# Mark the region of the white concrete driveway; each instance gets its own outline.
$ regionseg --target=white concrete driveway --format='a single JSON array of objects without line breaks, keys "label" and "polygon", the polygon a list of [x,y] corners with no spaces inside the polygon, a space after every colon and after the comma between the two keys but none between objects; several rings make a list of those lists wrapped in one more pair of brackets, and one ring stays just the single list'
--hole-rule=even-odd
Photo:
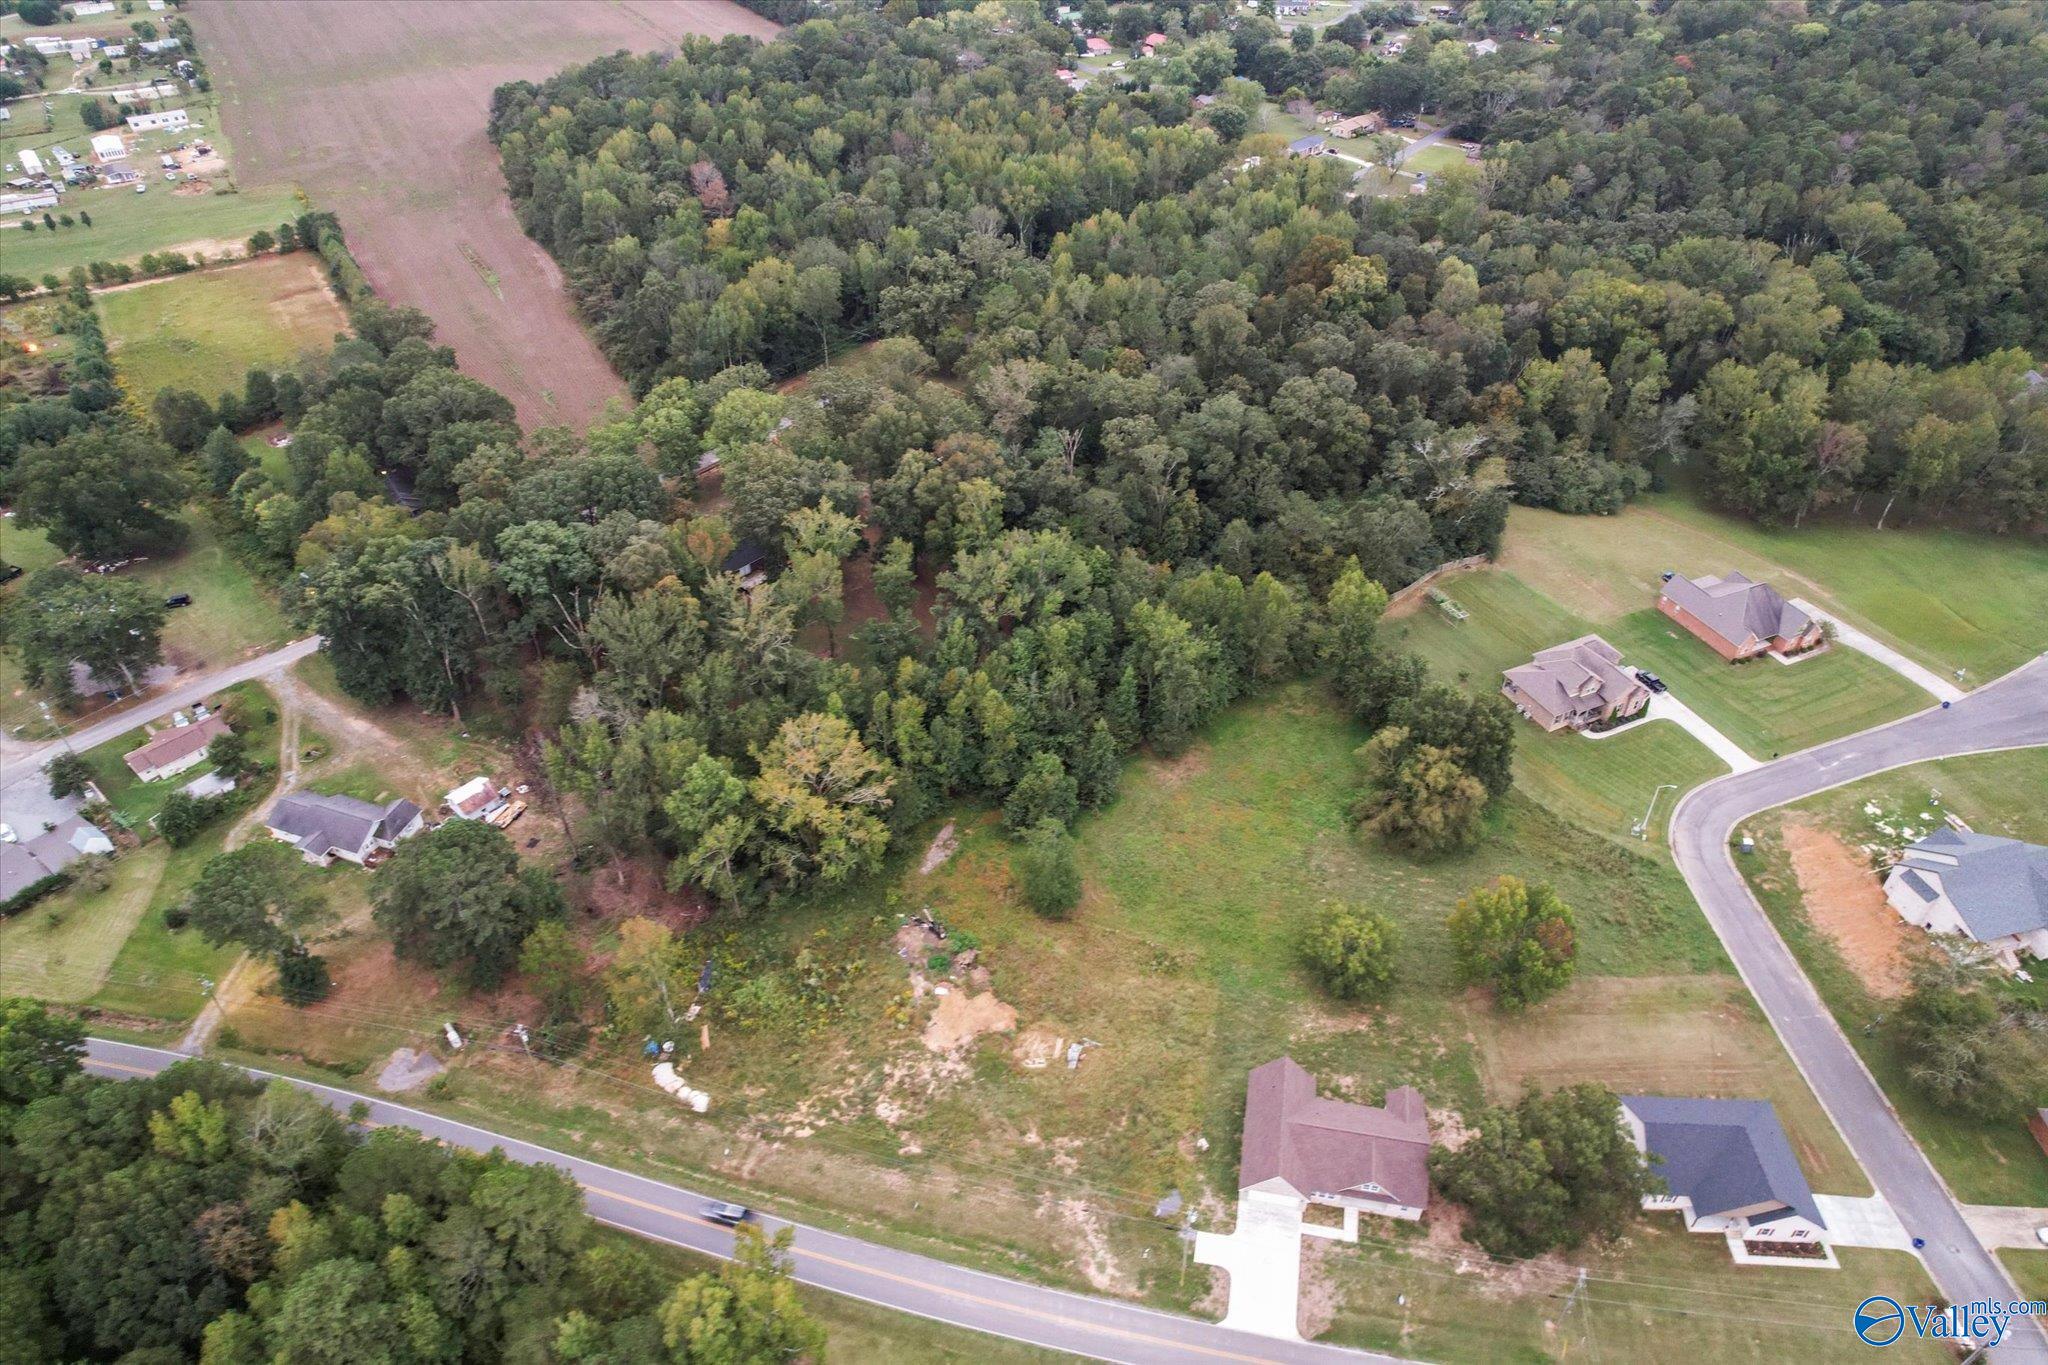
[{"label": "white concrete driveway", "polygon": [[1834,1245],[1911,1251],[1911,1235],[1904,1227],[1889,1203],[1882,1195],[1855,1197],[1816,1194],[1813,1199],[1827,1227],[1827,1240]]},{"label": "white concrete driveway", "polygon": [[1747,772],[1760,766],[1759,762],[1668,691],[1653,694],[1641,721],[1613,730],[1601,732],[1581,731],[1582,738],[1596,741],[1627,733],[1650,720],[1663,719],[1672,721],[1688,731],[1736,773]]},{"label": "white concrete driveway", "polygon": [[1953,702],[1963,699],[1964,691],[1952,682],[1907,657],[1895,649],[1801,598],[1792,598],[1790,603],[1815,619],[1830,622],[1834,626],[1836,644],[1864,653],[1896,671],[1940,700]]},{"label": "white concrete driveway", "polygon": [[1292,1197],[1241,1191],[1235,1230],[1229,1234],[1197,1232],[1193,1259],[1225,1270],[1228,1275],[1228,1309],[1221,1326],[1289,1340],[1299,1340],[1298,1312],[1303,1204]]},{"label": "white concrete driveway", "polygon": [[2048,1209],[2013,1206],[1987,1206],[1966,1204],[1961,1206],[1965,1220],[1982,1243],[1988,1247],[2043,1250],[2045,1246],[2038,1236],[2038,1230],[2048,1226]]}]

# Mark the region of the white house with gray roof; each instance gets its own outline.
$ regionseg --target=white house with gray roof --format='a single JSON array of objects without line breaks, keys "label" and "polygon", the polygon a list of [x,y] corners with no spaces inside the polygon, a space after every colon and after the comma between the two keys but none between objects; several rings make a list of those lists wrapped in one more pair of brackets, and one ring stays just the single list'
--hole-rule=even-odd
[{"label": "white house with gray roof", "polygon": [[1941,828],[1908,847],[1883,884],[1888,901],[1904,920],[1931,933],[1959,934],[1986,947],[2008,971],[2019,968],[2021,953],[2048,959],[2048,847],[1972,832]]},{"label": "white house with gray roof", "polygon": [[1736,1261],[1835,1267],[1824,1219],[1771,1102],[1634,1095],[1621,1097],[1622,1122],[1638,1149],[1652,1157],[1652,1172],[1663,1180],[1667,1191],[1644,1198],[1644,1208],[1679,1210],[1689,1231],[1724,1236]]},{"label": "white house with gray roof", "polygon": [[264,819],[270,837],[293,845],[308,863],[328,867],[336,857],[360,865],[419,831],[424,821],[420,807],[402,798],[381,807],[352,797],[298,791],[279,798]]}]

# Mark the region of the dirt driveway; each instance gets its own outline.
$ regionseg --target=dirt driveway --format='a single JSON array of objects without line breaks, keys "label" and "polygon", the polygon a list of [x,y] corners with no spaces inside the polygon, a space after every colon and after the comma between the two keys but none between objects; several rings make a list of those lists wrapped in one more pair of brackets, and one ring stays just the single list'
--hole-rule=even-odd
[{"label": "dirt driveway", "polygon": [[543,78],[568,65],[618,50],[658,51],[688,34],[772,36],[774,25],[724,0],[621,0],[573,5],[503,0],[196,0],[189,12],[223,94],[222,112],[247,185],[300,185],[317,206],[339,214],[356,257],[381,297],[429,312],[465,371],[509,396],[525,426],[565,424],[579,429],[624,387],[583,330],[552,259],[523,234],[513,213],[485,128],[492,91],[506,81]]}]

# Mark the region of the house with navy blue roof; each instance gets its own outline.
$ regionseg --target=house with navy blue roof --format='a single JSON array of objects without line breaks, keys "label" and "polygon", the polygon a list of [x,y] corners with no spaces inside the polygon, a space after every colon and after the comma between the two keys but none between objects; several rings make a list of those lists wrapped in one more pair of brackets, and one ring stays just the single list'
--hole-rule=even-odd
[{"label": "house with navy blue roof", "polygon": [[1828,1247],[1826,1222],[1770,1101],[1634,1095],[1621,1097],[1622,1119],[1637,1147],[1651,1158],[1652,1172],[1664,1182],[1664,1191],[1644,1198],[1646,1210],[1679,1210],[1690,1231],[1724,1236],[1737,1262],[1769,1261],[1834,1267],[1838,1264]]}]

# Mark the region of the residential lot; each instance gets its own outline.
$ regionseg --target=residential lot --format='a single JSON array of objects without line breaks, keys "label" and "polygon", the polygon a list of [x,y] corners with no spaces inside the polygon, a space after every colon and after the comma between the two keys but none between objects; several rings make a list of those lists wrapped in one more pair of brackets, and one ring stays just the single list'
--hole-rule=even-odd
[{"label": "residential lot", "polygon": [[[35,279],[99,261],[134,261],[145,253],[172,250],[218,259],[243,252],[248,236],[304,212],[306,205],[293,186],[252,187],[243,176],[240,158],[219,122],[218,94],[188,91],[173,99],[159,99],[155,106],[186,108],[192,120],[191,128],[135,133],[117,129],[129,146],[129,163],[142,174],[147,193],[137,194],[131,185],[78,187],[67,191],[58,212],[90,215],[93,223],[30,231],[8,226],[0,236],[8,270]],[[0,156],[12,158],[23,148],[44,149],[58,142],[86,161],[91,133],[77,115],[88,94],[53,95],[47,132],[36,103],[16,105],[16,118],[0,126]],[[165,181],[158,158],[169,153],[195,173],[174,183]],[[178,145],[204,139],[214,152],[203,159]]]},{"label": "residential lot", "polygon": [[[1742,989],[1668,864],[1562,820],[1527,795],[1512,799],[1481,850],[1439,862],[1417,863],[1353,833],[1344,814],[1355,777],[1347,754],[1364,737],[1310,685],[1299,685],[1229,712],[1186,756],[1135,763],[1116,806],[1079,826],[1087,892],[1071,923],[1047,923],[1019,905],[1009,884],[1008,847],[991,812],[960,817],[957,853],[927,875],[918,869],[933,825],[910,841],[879,883],[709,928],[691,945],[758,994],[758,1022],[677,1031],[694,1082],[715,1096],[712,1121],[680,1120],[646,1081],[635,1038],[615,1040],[606,1070],[532,1069],[495,1029],[528,1008],[516,994],[458,1001],[368,937],[335,945],[336,996],[304,1012],[250,997],[230,1011],[224,1040],[357,1076],[451,1016],[479,1040],[431,1100],[523,1132],[569,1127],[609,1158],[776,1192],[778,1208],[869,1226],[878,1207],[897,1234],[982,1264],[1185,1307],[1203,1292],[1151,1204],[1178,1188],[1214,1227],[1235,1184],[1245,1072],[1285,1050],[1340,1092],[1368,1098],[1390,1083],[1415,1082],[1440,1112],[1575,1080],[1773,1099],[1816,1188],[1857,1195],[1869,1187]],[[1478,1350],[1472,1323],[1488,1321],[1526,1352],[1546,1351],[1557,1276],[1479,1264],[1455,1274],[1442,1246],[1338,1248],[1320,1283],[1339,1338],[1455,1357]],[[1580,913],[1583,981],[1521,1016],[1503,1016],[1454,981],[1441,918],[1470,885],[1510,870],[1551,878]],[[1334,1008],[1308,981],[1295,947],[1305,919],[1328,899],[1364,900],[1401,923],[1403,982],[1386,1012]],[[1588,1265],[1637,1265],[1642,1236],[1657,1248],[1649,1273],[1602,1294],[1618,1322],[1647,1316],[1706,1345],[1726,1326],[1665,1313],[1687,1285],[1709,1293],[1734,1273],[1719,1242],[1649,1228]],[[1844,1285],[1775,1271],[1742,1285],[1774,1305],[1755,1350],[1829,1341]],[[909,1007],[912,973],[1015,1010],[1014,1024],[932,1051]],[[897,956],[900,916],[928,905],[990,976]],[[856,964],[818,1000],[790,973],[803,957]],[[1091,1041],[1076,1069],[1045,1059],[1067,1038]],[[1385,1255],[1412,1289],[1408,1306],[1394,1303]]]},{"label": "residential lot", "polygon": [[466,370],[514,400],[524,425],[584,425],[622,386],[581,326],[554,262],[522,233],[507,201],[495,152],[484,135],[491,92],[505,81],[543,78],[565,65],[619,49],[655,50],[689,33],[770,35],[775,26],[723,0],[632,0],[606,5],[534,5],[507,0],[421,5],[390,0],[203,0],[188,11],[224,96],[226,118],[242,157],[241,182],[276,194],[295,184],[344,221],[352,250],[381,298],[426,309]]},{"label": "residential lot", "polygon": [[240,378],[251,367],[287,368],[308,351],[324,351],[348,326],[347,314],[334,298],[317,257],[306,251],[284,256],[268,256],[231,268],[155,281],[102,293],[99,303],[112,354],[127,389],[145,404],[162,387],[181,387],[212,399],[222,387],[239,388]]},{"label": "residential lot", "polygon": [[1573,612],[1604,622],[1654,605],[1660,571],[1717,572],[1733,568],[1832,610],[1945,676],[1965,667],[1965,688],[2008,671],[2048,648],[2048,557],[2024,537],[1906,528],[1877,533],[1865,525],[1811,524],[1801,529],[1771,531],[1711,512],[1683,494],[1651,495],[1613,517],[1573,517],[1533,508],[1514,508],[1501,559],[1502,567]]},{"label": "residential lot", "polygon": [[[1895,991],[1873,967],[1870,943],[1861,931],[1874,919],[1887,935],[1886,944],[1909,956],[1929,951],[1924,935],[1900,924],[1878,890],[1877,850],[1900,842],[1878,822],[1923,832],[1952,810],[1979,832],[2048,843],[2048,751],[2035,749],[1977,755],[1909,767],[1819,795],[1751,822],[1744,830],[1757,840],[1757,857],[1744,863],[1753,889],[1923,1149],[1962,1202],[2048,1207],[2048,1159],[2019,1119],[1984,1122],[1933,1103],[1912,1084],[1883,1020],[1896,1006]],[[1796,867],[1787,830],[1819,829],[1838,841],[1845,867],[1837,878],[1821,882],[1812,865]]]}]

